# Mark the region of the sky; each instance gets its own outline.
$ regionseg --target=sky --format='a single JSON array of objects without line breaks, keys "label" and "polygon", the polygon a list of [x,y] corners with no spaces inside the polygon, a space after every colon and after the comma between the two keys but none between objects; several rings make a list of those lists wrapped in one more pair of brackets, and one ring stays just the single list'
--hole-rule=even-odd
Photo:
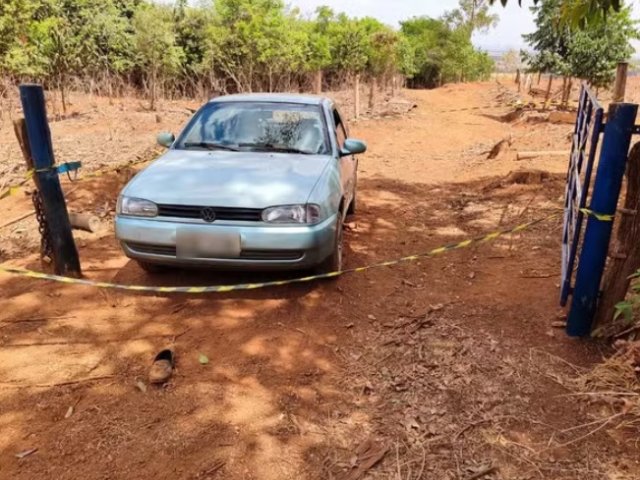
[{"label": "sky", "polygon": [[[456,8],[458,1],[454,0],[307,0],[285,0],[291,7],[298,7],[306,14],[312,14],[317,6],[326,5],[331,7],[337,12],[344,12],[351,16],[372,16],[392,26],[397,26],[401,20],[416,16],[425,15],[438,18],[444,11]],[[490,9],[500,16],[500,22],[496,28],[485,34],[478,34],[474,36],[474,43],[478,46],[489,51],[501,51],[513,48],[519,49],[525,45],[521,37],[522,33],[529,33],[535,29],[532,15],[528,7],[533,4],[533,0],[522,0],[523,8],[519,7],[517,1],[510,0],[507,7],[502,7],[499,2]],[[640,0],[631,0],[634,18],[640,19]]]}]

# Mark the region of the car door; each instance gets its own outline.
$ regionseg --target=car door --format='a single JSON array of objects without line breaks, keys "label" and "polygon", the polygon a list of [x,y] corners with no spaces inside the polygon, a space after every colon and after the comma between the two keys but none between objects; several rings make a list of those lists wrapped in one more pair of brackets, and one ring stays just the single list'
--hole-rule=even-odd
[{"label": "car door", "polygon": [[[340,167],[341,183],[344,197],[347,205],[349,205],[355,194],[357,162],[355,156],[351,155],[339,157]],[[344,143],[348,136],[347,128],[343,121],[338,110],[334,106],[333,111],[336,139],[339,151],[343,149]]]}]

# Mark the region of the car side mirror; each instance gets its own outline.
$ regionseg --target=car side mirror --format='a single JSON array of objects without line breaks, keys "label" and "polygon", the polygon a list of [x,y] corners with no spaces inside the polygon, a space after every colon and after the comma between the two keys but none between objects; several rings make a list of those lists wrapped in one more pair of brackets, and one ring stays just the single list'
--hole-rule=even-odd
[{"label": "car side mirror", "polygon": [[175,137],[173,133],[167,132],[162,132],[157,135],[157,143],[162,146],[169,148],[174,142],[175,141]]},{"label": "car side mirror", "polygon": [[366,152],[367,148],[366,143],[360,140],[354,139],[346,139],[340,153],[342,157],[343,156],[359,154]]}]

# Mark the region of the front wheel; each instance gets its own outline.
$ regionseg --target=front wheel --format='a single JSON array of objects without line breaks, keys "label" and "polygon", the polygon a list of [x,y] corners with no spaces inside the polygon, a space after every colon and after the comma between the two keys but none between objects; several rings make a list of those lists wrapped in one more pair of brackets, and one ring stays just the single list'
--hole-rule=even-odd
[{"label": "front wheel", "polygon": [[318,273],[324,274],[342,271],[343,265],[343,226],[342,215],[339,214],[336,227],[336,231],[334,239],[334,246],[332,254],[327,259],[322,262],[318,268]]}]

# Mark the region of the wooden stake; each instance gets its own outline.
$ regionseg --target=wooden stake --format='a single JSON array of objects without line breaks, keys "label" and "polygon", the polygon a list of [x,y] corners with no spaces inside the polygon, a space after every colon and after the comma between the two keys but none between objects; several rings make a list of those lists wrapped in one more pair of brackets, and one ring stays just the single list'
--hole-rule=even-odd
[{"label": "wooden stake", "polygon": [[320,95],[322,92],[322,88],[323,74],[322,70],[318,70],[315,74],[314,83],[314,90],[315,94]]},{"label": "wooden stake", "polygon": [[627,79],[628,67],[628,63],[624,62],[620,62],[617,66],[616,76],[613,93],[613,102],[617,103],[624,102],[625,96]]},{"label": "wooden stake", "polygon": [[638,212],[640,208],[640,143],[635,143],[629,155],[627,165],[627,189],[624,210],[631,213],[617,216],[618,226],[611,251],[621,255],[612,256],[609,261],[608,269],[605,273],[602,292],[596,317],[596,326],[604,326],[612,321],[615,311],[615,305],[626,297],[630,282],[629,276],[636,272],[640,266],[640,226],[640,216]]},{"label": "wooden stake", "polygon": [[27,134],[26,125],[24,118],[20,118],[13,121],[14,131],[15,134],[28,170],[33,169],[33,161],[31,157],[31,152],[30,148]]}]

